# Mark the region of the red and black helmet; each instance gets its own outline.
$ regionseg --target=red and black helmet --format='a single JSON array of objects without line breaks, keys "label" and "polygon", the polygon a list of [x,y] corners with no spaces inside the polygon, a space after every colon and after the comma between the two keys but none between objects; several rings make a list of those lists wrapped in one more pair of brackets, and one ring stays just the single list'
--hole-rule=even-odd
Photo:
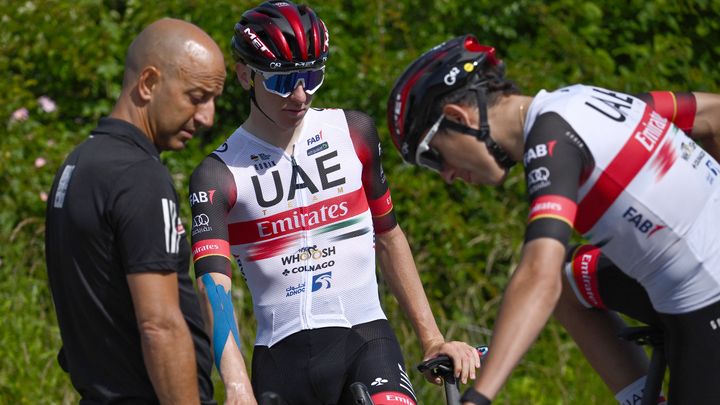
[{"label": "red and black helmet", "polygon": [[285,72],[320,68],[324,65],[329,54],[329,39],[326,26],[310,7],[303,5],[297,5],[290,1],[279,1],[274,0],[265,2],[243,14],[239,22],[235,24],[234,33],[231,43],[233,56],[237,61],[241,61],[258,70],[268,72]]},{"label": "red and black helmet", "polygon": [[387,107],[387,119],[392,140],[406,162],[415,164],[416,150],[422,134],[432,126],[440,117],[439,100],[454,91],[469,85],[482,88],[487,81],[483,73],[489,68],[495,67],[495,71],[503,75],[503,63],[497,58],[493,47],[480,44],[475,36],[467,34],[447,41],[432,48],[410,64],[396,82],[390,94]]}]

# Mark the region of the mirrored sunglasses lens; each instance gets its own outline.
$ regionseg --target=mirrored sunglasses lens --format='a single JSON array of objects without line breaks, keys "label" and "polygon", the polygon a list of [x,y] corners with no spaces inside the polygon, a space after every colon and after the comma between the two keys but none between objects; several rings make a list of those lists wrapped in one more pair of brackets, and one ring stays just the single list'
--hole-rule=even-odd
[{"label": "mirrored sunglasses lens", "polygon": [[310,94],[319,88],[323,81],[324,75],[323,70],[317,70],[315,71],[294,72],[286,74],[280,74],[274,75],[264,80],[264,85],[267,90],[285,97],[290,95],[302,80],[305,91]]},{"label": "mirrored sunglasses lens", "polygon": [[280,95],[286,97],[291,94],[294,89],[293,85],[295,81],[294,80],[293,74],[277,74],[279,75],[274,75],[264,80],[264,84],[265,88],[269,91]]},{"label": "mirrored sunglasses lens", "polygon": [[324,78],[324,70],[317,70],[313,71],[302,72],[307,76],[304,78],[305,82],[304,83],[305,91],[311,94],[317,90],[323,82]]}]

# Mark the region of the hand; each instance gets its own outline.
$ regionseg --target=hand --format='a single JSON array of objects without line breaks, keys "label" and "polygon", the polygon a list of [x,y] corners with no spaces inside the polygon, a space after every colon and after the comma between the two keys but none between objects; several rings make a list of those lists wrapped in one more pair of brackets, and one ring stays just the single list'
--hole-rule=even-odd
[{"label": "hand", "polygon": [[[476,348],[463,342],[455,341],[449,342],[439,342],[430,346],[425,352],[424,360],[431,359],[439,355],[444,354],[452,359],[454,367],[454,374],[463,384],[467,384],[468,378],[475,379],[476,375],[475,370],[480,367],[480,358]],[[426,371],[425,376],[428,381],[442,386],[442,379],[434,376],[430,373]]]}]

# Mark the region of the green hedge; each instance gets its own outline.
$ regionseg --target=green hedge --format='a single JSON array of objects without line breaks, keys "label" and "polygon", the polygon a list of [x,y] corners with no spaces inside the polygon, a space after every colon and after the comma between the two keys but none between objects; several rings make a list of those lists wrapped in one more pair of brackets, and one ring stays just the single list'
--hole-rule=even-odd
[{"label": "green hedge", "polygon": [[[463,184],[445,185],[438,177],[402,164],[387,135],[385,109],[387,95],[396,77],[412,59],[436,43],[466,32],[476,33],[483,42],[494,45],[507,65],[507,71],[529,94],[581,81],[631,92],[658,89],[718,91],[720,50],[718,43],[720,5],[719,1],[615,0],[589,2],[573,0],[544,1],[384,0],[324,0],[311,4],[329,26],[332,50],[325,84],[316,97],[315,105],[365,110],[375,118],[387,152],[385,168],[392,187],[398,216],[410,241],[437,318],[447,337],[483,344],[489,337],[501,292],[519,257],[527,206],[520,171],[513,171],[510,181],[500,189],[470,187]],[[24,1],[0,0],[0,124],[6,127],[1,137],[0,182],[0,306],[5,322],[0,331],[0,403],[74,403],[79,399],[55,361],[60,339],[46,279],[43,244],[45,195],[64,156],[86,136],[99,117],[108,114],[119,92],[125,51],[133,37],[146,25],[163,15],[186,19],[206,29],[226,51],[233,25],[243,11],[257,2],[220,0],[211,2],[171,0],[152,4],[135,0]],[[497,404],[613,403],[612,396],[593,373],[562,329],[553,322],[513,375]],[[184,151],[162,156],[174,174],[180,195],[187,197],[187,180],[192,168],[248,115],[247,97],[235,80],[231,59],[227,51],[228,79],[218,106],[215,127]],[[387,287],[381,286],[383,303],[404,347],[409,368],[421,359],[418,343]],[[235,293],[245,351],[252,346],[255,326],[248,291],[240,286]],[[424,403],[441,403],[441,389],[424,383],[416,372],[411,378]],[[189,223],[189,206],[184,204],[181,213]],[[55,102],[56,110],[44,103],[43,95]],[[24,107],[27,119],[16,119]]]}]

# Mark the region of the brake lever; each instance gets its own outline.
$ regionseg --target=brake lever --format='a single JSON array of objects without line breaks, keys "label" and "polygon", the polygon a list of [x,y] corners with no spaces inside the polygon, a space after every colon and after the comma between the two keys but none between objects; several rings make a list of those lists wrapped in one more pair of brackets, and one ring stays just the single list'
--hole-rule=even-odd
[{"label": "brake lever", "polygon": [[[453,366],[452,361],[448,355],[441,355],[420,363],[417,367],[418,371],[424,373],[429,370],[433,376],[444,378],[453,377]],[[487,354],[489,349],[487,346],[478,346],[476,349],[480,357],[481,363]]]},{"label": "brake lever", "polygon": [[449,374],[451,375],[453,370],[452,367],[452,362],[448,355],[441,355],[434,358],[428,360],[419,364],[417,367],[418,370],[423,373],[429,371],[435,376],[444,377]]}]

